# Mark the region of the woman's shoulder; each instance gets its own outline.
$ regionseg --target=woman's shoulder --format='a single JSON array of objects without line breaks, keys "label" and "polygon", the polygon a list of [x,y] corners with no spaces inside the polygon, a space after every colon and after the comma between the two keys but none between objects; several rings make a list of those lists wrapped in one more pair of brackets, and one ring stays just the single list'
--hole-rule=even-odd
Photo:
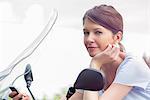
[{"label": "woman's shoulder", "polygon": [[148,80],[150,81],[150,69],[144,61],[144,60],[141,59],[143,58],[139,58],[131,54],[126,54],[126,56],[124,60],[120,65],[117,70],[116,74],[116,78],[119,79],[123,79],[127,80],[125,79],[129,80],[130,78],[130,82],[132,80],[140,80],[138,79],[145,80],[143,79]]},{"label": "woman's shoulder", "polygon": [[120,65],[118,69],[119,70],[124,70],[122,69],[132,71],[133,68],[133,71],[139,71],[137,70],[141,71],[145,71],[148,70],[149,74],[150,73],[150,69],[149,68],[145,62],[142,57],[138,57],[130,53],[126,53],[125,59],[123,61]]},{"label": "woman's shoulder", "polygon": [[149,84],[150,80],[150,70],[148,66],[143,62],[145,61],[141,61],[143,60],[131,54],[127,54],[123,62],[122,62],[117,70],[117,72],[114,80],[113,83],[117,83],[126,85],[131,86],[135,86],[140,87],[144,89],[148,86],[146,85]]}]

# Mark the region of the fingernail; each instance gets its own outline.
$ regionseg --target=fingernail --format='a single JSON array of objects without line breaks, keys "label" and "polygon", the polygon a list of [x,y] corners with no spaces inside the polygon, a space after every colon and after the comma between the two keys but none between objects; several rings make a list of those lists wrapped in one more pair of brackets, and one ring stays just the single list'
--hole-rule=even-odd
[{"label": "fingernail", "polygon": [[117,48],[121,48],[120,47],[118,43],[115,44]]},{"label": "fingernail", "polygon": [[110,44],[107,45],[110,47],[112,47],[112,45]]}]

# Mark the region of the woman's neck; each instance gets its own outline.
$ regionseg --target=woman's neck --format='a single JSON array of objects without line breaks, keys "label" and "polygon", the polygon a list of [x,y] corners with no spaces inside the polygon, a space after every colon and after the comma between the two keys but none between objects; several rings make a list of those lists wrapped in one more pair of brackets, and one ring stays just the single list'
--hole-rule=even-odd
[{"label": "woman's neck", "polygon": [[114,79],[116,74],[116,72],[120,64],[121,64],[125,57],[125,53],[123,54],[124,56],[118,56],[117,60],[116,61],[111,63],[105,64],[102,66],[102,69],[105,75],[106,81],[105,89],[106,89],[110,86]]}]

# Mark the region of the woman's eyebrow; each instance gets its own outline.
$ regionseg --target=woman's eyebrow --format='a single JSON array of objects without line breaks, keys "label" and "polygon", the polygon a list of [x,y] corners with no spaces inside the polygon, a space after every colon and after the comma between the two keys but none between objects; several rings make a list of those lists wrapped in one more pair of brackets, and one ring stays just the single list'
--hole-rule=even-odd
[{"label": "woman's eyebrow", "polygon": [[[96,28],[92,29],[93,31],[100,30],[101,32],[102,28],[98,27],[100,28]],[[83,31],[88,31],[88,29],[84,28],[83,27]]]},{"label": "woman's eyebrow", "polygon": [[102,30],[102,28],[94,28],[96,29],[92,29],[95,30]]}]

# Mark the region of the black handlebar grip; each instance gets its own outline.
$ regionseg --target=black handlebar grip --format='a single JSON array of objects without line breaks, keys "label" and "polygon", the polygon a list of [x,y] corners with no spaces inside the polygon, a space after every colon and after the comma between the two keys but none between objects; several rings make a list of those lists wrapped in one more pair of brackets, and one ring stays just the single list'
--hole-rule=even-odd
[{"label": "black handlebar grip", "polygon": [[95,70],[91,69],[85,69],[81,71],[77,78],[75,83],[74,84],[75,89],[80,89],[93,91],[97,91],[102,90],[104,86],[104,82],[103,75],[99,72]]}]

